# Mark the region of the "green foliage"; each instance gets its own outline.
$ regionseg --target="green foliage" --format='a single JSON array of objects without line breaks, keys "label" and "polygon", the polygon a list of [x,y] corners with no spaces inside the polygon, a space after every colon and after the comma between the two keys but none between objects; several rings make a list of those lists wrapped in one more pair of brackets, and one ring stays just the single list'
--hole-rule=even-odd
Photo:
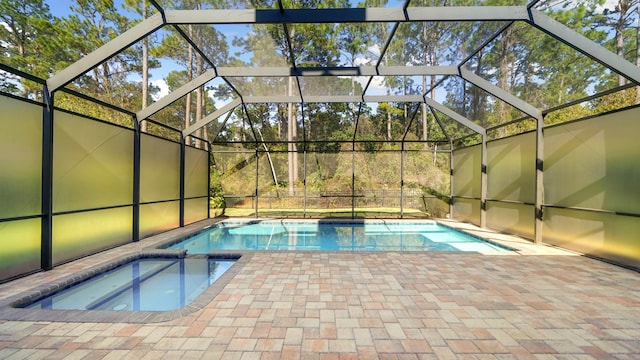
[{"label": "green foliage", "polygon": [[210,206],[213,208],[225,208],[226,206],[224,196],[224,192],[222,186],[222,174],[216,167],[212,167],[210,171],[210,191],[209,195],[210,197]]}]

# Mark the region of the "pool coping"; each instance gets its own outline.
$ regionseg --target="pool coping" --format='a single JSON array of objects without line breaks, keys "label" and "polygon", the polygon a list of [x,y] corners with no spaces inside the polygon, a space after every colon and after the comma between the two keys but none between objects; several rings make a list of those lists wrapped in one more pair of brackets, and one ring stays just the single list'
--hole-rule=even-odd
[{"label": "pool coping", "polygon": [[207,254],[208,258],[229,259],[236,259],[235,263],[191,303],[181,308],[168,311],[126,311],[104,310],[58,310],[21,308],[20,306],[26,305],[121,265],[135,260],[147,258],[186,258],[186,251],[148,248],[136,253],[122,256],[71,275],[63,277],[55,281],[0,300],[0,320],[25,321],[53,321],[109,323],[117,322],[126,323],[153,323],[164,322],[176,319],[202,309],[210,303],[250,260],[252,253],[232,252],[219,252]]},{"label": "pool coping", "polygon": [[[209,287],[190,304],[182,308],[169,311],[116,311],[94,310],[55,310],[18,308],[19,305],[29,303],[130,261],[143,258],[164,257],[186,257],[186,250],[174,250],[162,248],[203,232],[220,222],[227,221],[256,221],[281,220],[277,218],[246,218],[242,217],[224,218],[219,217],[205,220],[150,236],[138,242],[123,245],[138,246],[120,256],[102,263],[60,278],[48,283],[36,286],[4,298],[0,297],[0,320],[21,321],[120,323],[136,323],[140,324],[165,322],[181,318],[206,307],[243,268],[258,250],[216,250],[205,255],[214,258],[224,258],[237,257],[236,262]],[[505,240],[505,236],[492,230],[477,228],[470,224],[444,219],[346,219],[342,218],[302,219],[287,218],[286,221],[328,221],[349,223],[376,222],[396,222],[394,223],[425,221],[437,223],[500,246],[514,249],[514,251],[494,252],[454,252],[442,251],[438,253],[472,254],[509,256],[518,255],[580,255],[576,253],[540,244],[536,244],[520,237],[508,236],[509,240]],[[332,253],[340,253],[340,251],[269,250],[269,252]],[[358,253],[371,252],[379,252],[404,254],[418,251],[381,251],[359,250]]]}]

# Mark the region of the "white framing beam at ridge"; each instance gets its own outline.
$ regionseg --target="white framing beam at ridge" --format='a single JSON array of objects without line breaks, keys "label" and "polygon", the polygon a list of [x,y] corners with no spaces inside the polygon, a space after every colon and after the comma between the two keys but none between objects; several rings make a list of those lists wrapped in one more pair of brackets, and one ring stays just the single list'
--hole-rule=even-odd
[{"label": "white framing beam at ridge", "polygon": [[398,76],[437,75],[459,75],[458,66],[357,66],[349,67],[245,67],[217,67],[216,72],[218,76],[227,77],[277,77],[300,76],[388,76]]},{"label": "white framing beam at ridge", "polygon": [[165,10],[165,16],[168,24],[249,24],[253,23],[270,24],[315,23],[346,23],[369,22],[406,22],[429,21],[500,21],[529,20],[529,13],[526,6],[483,6],[479,7],[463,6],[449,6],[447,7],[418,7],[398,8],[359,8],[297,9],[256,9],[234,10],[209,9],[203,10]]}]

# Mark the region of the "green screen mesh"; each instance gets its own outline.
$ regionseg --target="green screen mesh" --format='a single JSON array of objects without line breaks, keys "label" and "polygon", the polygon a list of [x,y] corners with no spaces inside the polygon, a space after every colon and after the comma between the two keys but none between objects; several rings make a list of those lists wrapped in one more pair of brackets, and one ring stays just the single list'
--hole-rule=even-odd
[{"label": "green screen mesh", "polygon": [[0,96],[0,156],[0,218],[7,218],[39,214],[41,210],[41,183],[42,161],[42,106],[3,96]]},{"label": "green screen mesh", "polygon": [[487,227],[501,231],[516,234],[529,239],[534,239],[535,215],[535,206],[515,203],[487,201],[487,208],[486,212],[487,220]]},{"label": "green screen mesh", "polygon": [[189,224],[201,220],[206,219],[208,214],[207,209],[209,205],[209,201],[208,196],[204,198],[200,198],[190,199],[185,200],[184,209],[184,224]]},{"label": "green screen mesh", "polygon": [[142,134],[141,141],[140,197],[141,202],[148,202],[179,199],[180,194],[180,144],[167,140],[155,137],[150,135]]},{"label": "green screen mesh", "polygon": [[532,132],[493,141],[487,143],[487,198],[494,200],[506,200],[530,203],[535,203],[536,147],[536,134]]},{"label": "green screen mesh", "polygon": [[480,222],[480,200],[463,198],[454,198],[453,209],[453,218],[460,221],[464,221],[472,223],[479,226]]},{"label": "green screen mesh", "polygon": [[209,167],[208,162],[209,156],[208,152],[187,146],[185,149],[185,197],[188,198],[202,196],[208,196],[208,177]]},{"label": "green screen mesh", "polygon": [[584,211],[572,209],[544,208],[543,241],[547,243],[584,253],[612,260],[636,267],[640,267],[640,245],[638,241],[638,234],[640,234],[640,222],[637,217],[624,216],[612,214]]},{"label": "green screen mesh", "polygon": [[535,132],[531,132],[494,141],[487,142],[487,199],[496,201],[487,201],[487,226],[497,230],[513,233],[530,239],[534,237],[535,215],[535,187],[536,165],[536,136]]},{"label": "green screen mesh", "polygon": [[53,212],[87,209],[128,204],[132,204],[133,182],[133,131],[119,127],[60,111],[55,111],[54,118]]},{"label": "green screen mesh", "polygon": [[637,188],[640,183],[640,169],[637,165],[637,160],[640,156],[640,147],[637,140],[640,135],[640,129],[637,125],[640,109],[637,108],[549,128],[544,131],[545,147],[544,176],[545,204],[551,205],[609,211],[611,213],[544,207],[543,241],[552,244],[636,266],[640,266],[640,244],[637,240],[640,230],[640,224],[637,217],[620,215],[612,212],[640,214],[640,193]]},{"label": "green screen mesh", "polygon": [[105,249],[129,242],[132,238],[132,206],[118,208],[59,215],[53,216],[53,263],[57,264],[67,261]]},{"label": "green screen mesh", "polygon": [[40,218],[10,221],[0,223],[0,244],[3,248],[0,252],[0,281],[15,276],[39,269],[41,256],[41,222]]},{"label": "green screen mesh", "polygon": [[480,198],[481,194],[481,175],[482,153],[482,149],[481,145],[476,145],[453,151],[453,196],[463,196],[467,197]]},{"label": "green screen mesh", "polygon": [[180,201],[170,201],[168,202],[145,204],[140,205],[140,228],[139,233],[141,238],[157,233],[173,229],[178,227],[180,222]]},{"label": "green screen mesh", "polygon": [[637,187],[640,182],[640,166],[635,166],[640,158],[640,127],[638,123],[640,108],[610,114],[599,117],[545,129],[544,134],[544,190],[545,204],[606,210],[640,214],[640,192]]}]

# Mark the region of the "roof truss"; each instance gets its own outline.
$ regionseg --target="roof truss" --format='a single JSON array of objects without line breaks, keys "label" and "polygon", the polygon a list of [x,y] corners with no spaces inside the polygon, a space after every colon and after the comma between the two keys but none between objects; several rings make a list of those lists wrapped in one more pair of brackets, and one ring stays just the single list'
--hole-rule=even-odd
[{"label": "roof truss", "polygon": [[[213,68],[136,114],[138,121],[145,120],[165,107],[213,79],[219,77],[225,81],[237,95],[233,101],[196,122],[183,131],[183,136],[187,136],[203,126],[241,105],[256,103],[344,102],[349,103],[374,102],[423,102],[477,133],[485,134],[487,130],[468,119],[423,94],[383,96],[365,94],[374,76],[406,76],[427,75],[458,76],[493,96],[502,100],[535,119],[542,121],[542,111],[462,67],[469,57],[457,66],[381,66],[381,60],[399,24],[406,22],[479,21],[524,21],[599,62],[640,85],[640,68],[529,6],[429,7],[408,7],[408,2],[401,8],[299,9],[285,9],[279,1],[278,9],[206,10],[163,10],[141,22],[132,28],[48,79],[47,88],[50,94],[63,87],[133,44],[164,26],[175,26],[183,24],[280,24],[285,28],[292,64],[288,67],[216,67],[183,31],[179,32]],[[395,23],[376,66],[334,67],[298,67],[292,60],[294,56],[287,24],[316,23],[364,23],[368,22]],[[370,77],[362,94],[321,96],[305,94],[301,91],[300,78],[317,76]],[[240,93],[228,80],[236,77],[294,77],[300,95],[290,96],[281,95],[251,96]],[[492,39],[510,25],[506,25]],[[488,44],[488,39],[479,50]]]}]

